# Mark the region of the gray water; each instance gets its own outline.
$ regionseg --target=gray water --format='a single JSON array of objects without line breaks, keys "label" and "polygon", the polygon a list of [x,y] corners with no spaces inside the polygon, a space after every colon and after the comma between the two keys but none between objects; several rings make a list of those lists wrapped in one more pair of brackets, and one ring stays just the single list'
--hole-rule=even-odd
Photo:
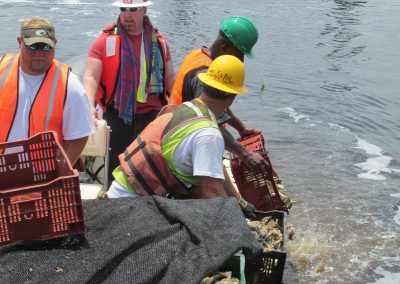
[{"label": "gray water", "polygon": [[[236,100],[233,108],[237,115],[249,125],[263,131],[274,167],[282,178],[288,195],[297,201],[286,220],[296,226],[296,238],[287,244],[288,256],[284,278],[284,283],[400,283],[400,100],[399,96],[400,58],[398,54],[400,47],[400,0],[346,0],[227,1],[155,0],[148,14],[169,40],[174,64],[178,68],[188,50],[211,44],[215,37],[219,23],[231,15],[244,15],[254,20],[259,29],[260,38],[255,48],[256,60],[246,60],[246,83],[250,90],[249,94]],[[111,5],[112,0],[26,1],[0,0],[0,53],[17,51],[17,37],[22,19],[33,16],[49,17],[55,23],[58,41],[56,54],[58,59],[71,63],[77,73],[81,72],[83,59],[89,47],[102,28],[117,18],[118,10]]]}]

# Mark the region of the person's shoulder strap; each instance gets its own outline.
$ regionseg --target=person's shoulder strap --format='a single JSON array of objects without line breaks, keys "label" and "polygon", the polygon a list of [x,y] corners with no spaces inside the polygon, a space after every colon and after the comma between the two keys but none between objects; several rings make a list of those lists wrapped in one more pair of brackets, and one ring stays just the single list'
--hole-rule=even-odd
[{"label": "person's shoulder strap", "polygon": [[107,34],[114,35],[118,33],[117,28],[117,24],[118,23],[114,22],[104,28],[103,31],[103,32]]},{"label": "person's shoulder strap", "polygon": [[169,113],[171,113],[175,112],[178,107],[178,105],[165,105],[160,111],[158,115],[159,116]]},{"label": "person's shoulder strap", "polygon": [[210,51],[208,47],[204,46],[202,46],[200,50],[202,50],[200,51],[211,59]]}]

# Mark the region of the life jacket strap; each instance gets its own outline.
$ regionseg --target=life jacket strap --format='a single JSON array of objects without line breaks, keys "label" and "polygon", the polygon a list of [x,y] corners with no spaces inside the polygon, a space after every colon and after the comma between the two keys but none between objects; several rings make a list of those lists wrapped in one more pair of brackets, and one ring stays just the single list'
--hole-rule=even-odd
[{"label": "life jacket strap", "polygon": [[129,153],[129,152],[126,151],[128,150],[125,150],[125,155],[124,159],[126,163],[133,155],[146,146],[146,142],[142,141],[134,150],[133,148],[133,151]]},{"label": "life jacket strap", "polygon": [[[127,160],[127,163],[130,169],[142,186],[145,191],[150,195],[154,195],[154,191],[152,189],[141,175],[131,160]],[[126,155],[128,154],[126,150],[124,153]]]},{"label": "life jacket strap", "polygon": [[[144,147],[142,150],[144,156],[147,162],[150,166],[153,171],[162,185],[167,192],[168,193],[172,192],[171,191],[171,189],[168,184],[166,180],[159,170],[156,164],[155,164],[146,148]],[[143,143],[143,141],[139,135],[137,138],[139,145]]]}]

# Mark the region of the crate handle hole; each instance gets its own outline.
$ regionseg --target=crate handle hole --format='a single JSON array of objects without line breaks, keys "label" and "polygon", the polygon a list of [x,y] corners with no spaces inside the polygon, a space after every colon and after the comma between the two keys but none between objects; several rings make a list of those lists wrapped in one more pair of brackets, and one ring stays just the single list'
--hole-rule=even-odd
[{"label": "crate handle hole", "polygon": [[17,164],[13,165],[8,165],[9,170],[13,171],[17,169]]},{"label": "crate handle hole", "polygon": [[29,214],[30,216],[31,217],[27,217],[28,214],[25,214],[24,215],[24,219],[27,220],[31,220],[34,216],[34,214],[32,213]]}]

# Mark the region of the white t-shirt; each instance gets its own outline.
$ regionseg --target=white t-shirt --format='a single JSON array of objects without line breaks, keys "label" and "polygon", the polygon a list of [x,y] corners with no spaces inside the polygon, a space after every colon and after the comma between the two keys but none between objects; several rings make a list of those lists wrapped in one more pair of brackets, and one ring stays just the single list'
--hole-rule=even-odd
[{"label": "white t-shirt", "polygon": [[[190,174],[194,176],[206,176],[225,180],[224,178],[222,159],[224,148],[224,141],[221,133],[218,128],[206,127],[193,132],[187,136],[180,142],[175,151],[173,157],[173,162],[178,172]],[[118,181],[114,180],[108,191],[108,198],[135,197],[138,195],[133,193],[121,185]]]},{"label": "white t-shirt", "polygon": [[216,128],[207,127],[195,131],[187,136],[180,142],[175,151],[173,157],[173,163],[178,171],[195,176],[206,176],[215,178],[224,179],[222,160],[224,149],[224,141],[220,131]]},{"label": "white t-shirt", "polygon": [[[73,140],[88,136],[96,131],[91,115],[88,98],[86,92],[76,75],[72,71],[69,75],[66,98],[63,115],[63,127],[62,129],[64,140]],[[29,122],[29,113],[33,102],[35,98],[45,74],[39,75],[30,75],[23,72],[20,67],[19,78],[19,85],[18,104],[15,117],[8,139],[8,141],[14,141],[28,138]]]}]

